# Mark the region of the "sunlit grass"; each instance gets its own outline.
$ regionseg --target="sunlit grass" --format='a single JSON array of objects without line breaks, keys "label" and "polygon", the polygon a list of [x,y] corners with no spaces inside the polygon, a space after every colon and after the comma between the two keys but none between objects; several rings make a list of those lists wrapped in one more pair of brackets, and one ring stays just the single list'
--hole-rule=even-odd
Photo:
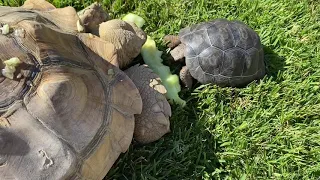
[{"label": "sunlit grass", "polygon": [[[216,18],[238,19],[248,24],[260,35],[264,48],[267,67],[267,75],[263,80],[252,83],[244,88],[222,88],[210,85],[198,87],[189,91],[185,90],[180,94],[189,102],[186,108],[173,107],[172,126],[172,132],[157,142],[144,146],[132,145],[127,153],[122,155],[108,174],[108,179],[238,179],[316,179],[320,177],[320,41],[320,3],[315,0],[301,0],[297,1],[287,0],[220,0],[210,1],[150,0],[146,1],[130,0],[105,0],[101,2],[114,18],[118,18],[129,12],[135,13],[143,17],[147,22],[143,29],[155,39],[160,49],[166,52],[161,39],[165,34],[177,34],[181,28],[196,23]],[[53,0],[54,4],[59,7],[70,5],[79,10],[91,3],[91,1]],[[2,4],[15,6],[21,4],[21,1],[9,1]],[[174,73],[175,68],[171,67]]]}]

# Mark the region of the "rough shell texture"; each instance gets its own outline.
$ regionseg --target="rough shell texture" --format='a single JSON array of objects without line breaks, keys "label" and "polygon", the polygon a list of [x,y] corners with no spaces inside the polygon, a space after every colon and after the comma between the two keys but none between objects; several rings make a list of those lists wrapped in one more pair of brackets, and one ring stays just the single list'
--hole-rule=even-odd
[{"label": "rough shell texture", "polygon": [[142,98],[143,106],[142,113],[135,115],[135,126],[134,137],[138,142],[143,143],[149,143],[157,140],[170,131],[170,123],[169,119],[171,115],[171,108],[165,96],[166,90],[164,86],[161,83],[160,77],[156,74],[146,65],[136,65],[131,67],[125,71],[126,73],[132,80],[137,87],[140,93]]},{"label": "rough shell texture", "polygon": [[265,75],[264,52],[258,34],[242,22],[236,21],[229,21],[225,19],[218,19],[211,21],[202,23],[185,28],[180,31],[179,36],[182,43],[186,44],[186,50],[185,54],[186,58],[186,64],[190,71],[191,75],[201,83],[212,83],[224,86],[242,86],[256,79],[260,79]]},{"label": "rough shell texture", "polygon": [[106,22],[101,23],[99,29],[99,34],[100,38],[115,45],[117,50],[118,62],[120,68],[124,68],[131,63],[133,59],[139,55],[142,46],[146,41],[147,36],[145,32],[133,23],[129,23],[118,19],[114,19]]},{"label": "rough shell texture", "polygon": [[[92,51],[85,43],[91,40],[82,41],[88,37],[77,33],[76,23],[78,19],[76,12],[73,8],[54,9],[44,12],[49,6],[40,3],[45,1],[30,1],[25,3],[37,4],[37,10],[43,10],[43,12],[27,9],[34,6],[28,4],[22,8],[0,7],[0,23],[10,24],[11,33],[7,35],[0,35],[0,65],[4,60],[17,56],[23,63],[17,69],[15,76],[19,73],[24,74],[20,77],[15,77],[13,80],[0,76],[0,179],[102,179],[118,157],[121,152],[125,152],[132,141],[134,126],[134,114],[141,113],[142,109],[142,100],[136,87],[126,74]],[[110,43],[104,51],[116,51]]]}]

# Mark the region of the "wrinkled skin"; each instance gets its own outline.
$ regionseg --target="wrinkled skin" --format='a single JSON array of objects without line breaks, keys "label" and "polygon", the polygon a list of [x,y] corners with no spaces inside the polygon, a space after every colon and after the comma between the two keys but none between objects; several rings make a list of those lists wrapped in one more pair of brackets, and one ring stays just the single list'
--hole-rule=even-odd
[{"label": "wrinkled skin", "polygon": [[135,115],[135,126],[134,137],[137,142],[145,144],[155,141],[159,139],[170,131],[170,124],[171,108],[165,96],[166,90],[162,84],[159,76],[152,71],[147,65],[136,65],[126,70],[125,73],[132,79],[134,83],[137,87],[141,95],[143,104],[142,113]]},{"label": "wrinkled skin", "polygon": [[142,46],[146,41],[146,33],[143,31],[133,23],[129,23],[122,20],[116,19],[114,19],[100,24],[99,30],[99,34],[100,38],[115,45],[116,46],[118,58],[122,60],[118,62],[121,69],[127,67],[127,65],[131,63],[133,59],[139,55]]},{"label": "wrinkled skin", "polygon": [[99,3],[96,2],[91,5],[80,11],[78,13],[80,19],[81,25],[83,25],[86,33],[91,33],[98,36],[99,32],[99,25],[104,22],[110,19],[109,14],[104,11],[102,7]]}]

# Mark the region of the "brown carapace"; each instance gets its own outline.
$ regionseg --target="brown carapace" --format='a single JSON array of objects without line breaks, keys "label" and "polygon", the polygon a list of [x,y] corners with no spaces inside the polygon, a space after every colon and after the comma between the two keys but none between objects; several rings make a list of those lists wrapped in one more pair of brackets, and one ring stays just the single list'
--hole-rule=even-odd
[{"label": "brown carapace", "polygon": [[10,33],[5,35],[0,34],[0,62],[2,69],[4,61],[13,57],[18,57],[22,62],[17,68],[13,80],[0,75],[0,179],[102,179],[107,173],[121,152],[125,152],[132,140],[134,128],[134,114],[140,114],[142,110],[142,100],[138,90],[126,74],[110,62],[116,62],[118,57],[114,45],[89,34],[77,32],[77,22],[79,18],[74,8],[68,7],[59,9],[42,0],[29,0],[21,7],[0,7],[0,25],[8,24],[10,28]]}]

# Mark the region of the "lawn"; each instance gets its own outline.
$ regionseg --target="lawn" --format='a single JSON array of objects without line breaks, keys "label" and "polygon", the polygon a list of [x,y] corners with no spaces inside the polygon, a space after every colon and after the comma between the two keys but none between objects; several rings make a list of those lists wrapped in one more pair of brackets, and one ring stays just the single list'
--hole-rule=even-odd
[{"label": "lawn", "polygon": [[[181,95],[187,102],[187,108],[172,106],[173,114],[171,121],[171,132],[157,142],[143,146],[133,143],[127,153],[123,154],[108,173],[108,179],[225,179],[316,179],[320,177],[320,47],[320,2],[316,0],[210,0],[148,0],[144,1],[134,0],[103,0],[104,7],[111,13],[114,18],[119,18],[129,12],[135,13],[141,16],[147,21],[143,29],[155,39],[160,50],[164,51],[164,60],[167,51],[161,39],[165,34],[177,34],[181,28],[192,24],[217,18],[237,19],[246,23],[258,33],[264,46],[267,69],[267,75],[260,81],[254,82],[243,88],[223,88],[212,85],[197,85],[194,89],[181,91]],[[53,4],[59,7],[70,5],[79,10],[93,1],[53,0]],[[0,4],[16,6],[23,2],[1,0]],[[173,74],[178,72],[176,67],[171,67]]]}]

